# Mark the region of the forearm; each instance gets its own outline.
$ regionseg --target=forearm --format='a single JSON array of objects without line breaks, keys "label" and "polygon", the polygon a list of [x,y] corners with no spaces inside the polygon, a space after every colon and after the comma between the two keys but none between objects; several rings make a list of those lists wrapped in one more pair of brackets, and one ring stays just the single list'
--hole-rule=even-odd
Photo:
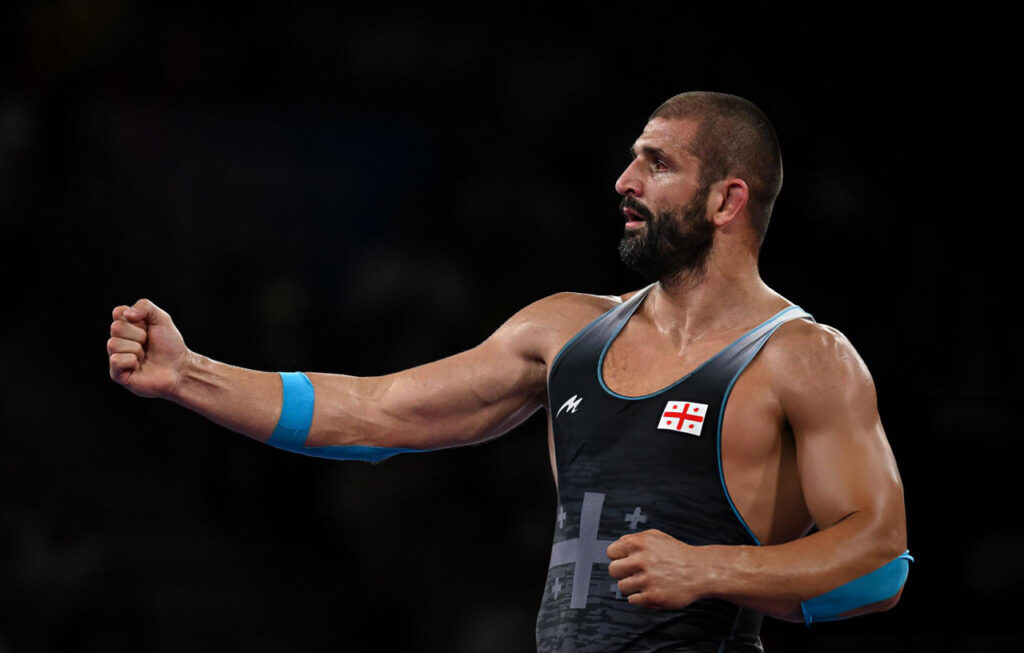
[{"label": "forearm", "polygon": [[452,392],[452,386],[445,374],[431,373],[429,365],[404,372],[380,377],[359,377],[336,374],[310,373],[305,375],[312,387],[312,408],[301,438],[286,440],[274,436],[279,429],[284,403],[282,377],[279,373],[263,372],[232,366],[189,352],[181,377],[170,399],[225,427],[262,442],[308,455],[344,459],[379,460],[404,451],[424,451],[474,442],[518,424],[536,409],[535,401],[525,403],[515,397],[491,403],[472,393]]},{"label": "forearm", "polygon": [[804,622],[801,603],[820,596],[883,567],[905,551],[905,538],[900,530],[885,528],[877,518],[863,512],[858,512],[821,531],[783,544],[760,546],[705,546],[708,557],[709,587],[708,596],[729,601],[787,621]]},{"label": "forearm", "polygon": [[178,382],[172,393],[166,398],[195,412],[226,428],[263,442],[269,440],[280,416],[282,403],[282,385],[278,373],[251,370],[222,363],[189,351]]},{"label": "forearm", "polygon": [[[262,442],[270,441],[281,416],[283,402],[282,381],[280,373],[256,371],[226,364],[189,351],[189,361],[183,368],[180,382],[169,399],[227,428]],[[373,380],[343,375],[311,373],[306,375],[314,386],[315,405],[306,441],[306,446],[398,446],[382,435],[384,418],[371,419],[372,408],[382,403],[372,392]]]}]

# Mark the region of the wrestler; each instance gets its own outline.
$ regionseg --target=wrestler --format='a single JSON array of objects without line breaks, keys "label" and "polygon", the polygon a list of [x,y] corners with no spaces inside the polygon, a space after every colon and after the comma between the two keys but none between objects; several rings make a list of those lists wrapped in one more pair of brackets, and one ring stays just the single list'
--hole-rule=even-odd
[{"label": "wrestler", "polygon": [[656,110],[631,149],[632,159],[616,183],[625,225],[619,253],[626,264],[653,280],[648,287],[618,297],[559,292],[521,309],[478,346],[439,361],[380,377],[260,372],[223,364],[189,350],[168,314],[146,299],[114,308],[108,349],[110,377],[137,395],[170,399],[236,432],[287,450],[328,458],[379,461],[396,454],[478,443],[509,431],[541,407],[547,407],[551,463],[559,494],[551,561],[537,624],[539,651],[671,650],[688,651],[760,651],[759,629],[763,615],[808,624],[890,609],[899,600],[908,567],[904,503],[899,473],[879,418],[872,378],[848,339],[766,286],[758,272],[758,255],[782,180],[778,140],[767,118],[748,101],[726,94],[695,92],[672,97]]}]

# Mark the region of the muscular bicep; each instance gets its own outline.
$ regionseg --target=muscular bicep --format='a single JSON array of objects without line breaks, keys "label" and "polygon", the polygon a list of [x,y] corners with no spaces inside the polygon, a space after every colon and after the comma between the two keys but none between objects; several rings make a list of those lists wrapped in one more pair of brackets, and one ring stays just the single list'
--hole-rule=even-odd
[{"label": "muscular bicep", "polygon": [[546,333],[542,315],[529,307],[512,318],[480,345],[450,357],[396,373],[375,377],[358,377],[324,374],[308,374],[316,390],[316,401],[309,441],[312,446],[335,445],[358,445],[420,449],[444,448],[477,442],[500,435],[521,422],[543,405],[546,386],[546,364],[541,353]]},{"label": "muscular bicep", "polygon": [[381,407],[390,423],[409,427],[408,432],[429,439],[432,447],[460,445],[495,437],[512,428],[542,406],[545,388],[546,368],[544,361],[533,357],[521,345],[530,336],[517,332],[526,327],[512,326],[501,330],[479,346],[443,360],[404,372],[383,377],[380,384]]},{"label": "muscular bicep", "polygon": [[902,487],[897,467],[879,417],[875,389],[868,370],[848,340],[837,331],[818,325],[805,325],[801,352],[790,358],[776,382],[785,414],[795,438],[799,474],[807,507],[819,529],[827,528],[857,512],[865,513],[881,528],[896,531],[905,542],[905,519]]}]

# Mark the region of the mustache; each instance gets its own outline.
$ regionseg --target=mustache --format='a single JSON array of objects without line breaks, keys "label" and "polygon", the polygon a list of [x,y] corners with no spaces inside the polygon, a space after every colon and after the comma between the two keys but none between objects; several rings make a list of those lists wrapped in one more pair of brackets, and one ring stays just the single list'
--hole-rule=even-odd
[{"label": "mustache", "polygon": [[620,203],[620,212],[627,208],[632,210],[639,214],[645,221],[650,221],[654,219],[653,213],[634,198],[629,196],[624,196]]}]

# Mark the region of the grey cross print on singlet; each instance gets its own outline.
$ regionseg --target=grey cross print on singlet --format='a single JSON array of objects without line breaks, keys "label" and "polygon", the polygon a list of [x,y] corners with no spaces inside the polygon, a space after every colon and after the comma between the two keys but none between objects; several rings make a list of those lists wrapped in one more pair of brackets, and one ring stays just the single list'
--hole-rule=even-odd
[{"label": "grey cross print on singlet", "polygon": [[627,513],[625,516],[625,521],[629,522],[630,526],[630,530],[637,530],[637,523],[647,523],[647,516],[643,515],[640,507],[636,507],[632,513]]},{"label": "grey cross print on singlet", "polygon": [[566,514],[563,508],[560,504],[558,508],[557,521],[560,528],[564,527],[564,522],[566,518]]},{"label": "grey cross print on singlet", "polygon": [[584,496],[581,512],[579,537],[557,543],[553,546],[549,569],[568,564],[574,564],[572,595],[570,605],[570,609],[581,609],[586,607],[593,564],[609,565],[610,561],[606,554],[606,549],[615,540],[598,540],[598,530],[605,494],[586,492]]}]

